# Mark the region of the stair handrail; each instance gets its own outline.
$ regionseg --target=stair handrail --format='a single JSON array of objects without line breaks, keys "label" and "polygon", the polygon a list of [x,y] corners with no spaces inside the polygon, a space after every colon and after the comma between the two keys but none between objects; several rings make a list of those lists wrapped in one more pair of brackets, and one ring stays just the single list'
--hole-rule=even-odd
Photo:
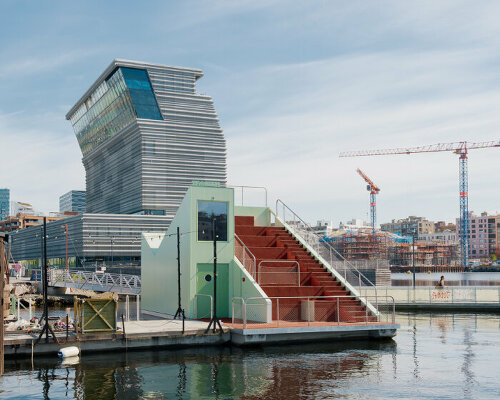
[{"label": "stair handrail", "polygon": [[[322,240],[321,236],[314,232],[313,228],[299,216],[289,207],[280,199],[276,199],[276,212],[275,214],[279,219],[278,206],[280,204],[294,215],[302,224],[309,229],[312,234],[318,238],[318,243],[320,243],[334,252],[343,262],[351,267],[349,270],[357,272],[359,279],[359,287],[361,290],[361,277],[370,284],[367,286],[373,286],[376,292],[376,287],[371,280],[370,280],[360,271],[351,263],[347,260],[332,246],[329,243]],[[283,215],[283,222],[289,226],[286,221],[285,215]],[[297,229],[294,227],[290,227],[294,230]],[[333,267],[330,265],[332,269]]]},{"label": "stair handrail", "polygon": [[240,188],[241,190],[241,198],[242,204],[240,205],[244,206],[244,192],[245,188],[250,189],[262,189],[264,190],[265,198],[265,206],[267,209],[268,199],[268,194],[267,187],[261,186],[238,185],[228,185],[225,187],[232,188]]},{"label": "stair handrail", "polygon": [[248,270],[246,267],[245,262],[245,250],[253,259],[253,272],[249,271],[250,275],[256,280],[257,280],[257,267],[256,258],[255,256],[250,250],[243,242],[236,233],[234,234],[235,238],[243,248],[243,260],[240,260],[244,268]]}]

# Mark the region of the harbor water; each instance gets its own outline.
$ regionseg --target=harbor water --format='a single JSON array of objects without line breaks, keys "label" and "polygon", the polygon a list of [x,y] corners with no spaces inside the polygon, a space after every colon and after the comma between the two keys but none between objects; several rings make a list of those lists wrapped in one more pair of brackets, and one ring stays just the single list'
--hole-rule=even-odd
[{"label": "harbor water", "polygon": [[308,345],[290,345],[245,349],[231,347],[205,348],[83,355],[80,359],[61,362],[55,358],[35,358],[33,364],[29,360],[6,360],[6,374],[0,378],[0,399],[239,399],[474,399],[500,399],[500,382],[498,375],[500,352],[500,315],[481,313],[434,313],[398,312],[396,318],[401,327],[393,341],[319,343]]}]

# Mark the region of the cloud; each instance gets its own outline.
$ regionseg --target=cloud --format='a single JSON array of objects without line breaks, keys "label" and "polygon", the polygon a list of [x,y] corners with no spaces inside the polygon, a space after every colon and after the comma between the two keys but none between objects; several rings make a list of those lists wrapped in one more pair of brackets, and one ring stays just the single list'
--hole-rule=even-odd
[{"label": "cloud", "polygon": [[4,162],[4,168],[0,169],[0,181],[2,187],[7,187],[11,189],[11,200],[29,202],[38,210],[45,212],[58,211],[59,207],[58,199],[61,194],[73,189],[82,189],[85,185],[83,166],[80,161],[81,155],[75,138],[67,122],[58,114],[51,113],[41,114],[35,114],[24,112],[4,114],[0,113],[0,129],[2,146],[8,162]]}]

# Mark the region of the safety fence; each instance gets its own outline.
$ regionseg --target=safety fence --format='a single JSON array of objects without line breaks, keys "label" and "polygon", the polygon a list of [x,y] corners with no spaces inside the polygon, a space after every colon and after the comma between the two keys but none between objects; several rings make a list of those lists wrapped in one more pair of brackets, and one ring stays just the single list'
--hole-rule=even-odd
[{"label": "safety fence", "polygon": [[343,276],[337,273],[337,277],[342,279],[359,290],[363,287],[372,287],[376,294],[376,285],[349,261],[345,259],[332,245],[324,240],[322,236],[317,233],[314,228],[297,215],[295,212],[282,201],[279,198],[276,202],[276,209],[274,213],[271,209],[271,215],[275,217],[276,222],[282,223],[297,236],[301,238],[308,246],[328,264],[327,266],[333,270],[332,266],[335,262],[342,261],[344,272]]},{"label": "safety fence", "polygon": [[[240,327],[245,328],[270,328],[337,325],[352,324],[389,323],[395,323],[395,308],[394,299],[390,296],[364,296],[360,298],[353,296],[316,296],[302,297],[258,297],[245,299],[238,297],[232,298],[232,324],[234,328]],[[369,301],[377,309],[376,313],[371,312],[366,305]],[[378,311],[378,304],[385,304],[384,311]]]},{"label": "safety fence", "polygon": [[[386,297],[394,298],[396,304],[500,304],[500,286],[452,287],[435,288],[435,287],[409,287],[378,287],[378,293],[384,293]],[[373,291],[369,288],[365,288],[361,290],[362,295],[373,296]]]},{"label": "safety fence", "polygon": [[106,273],[92,272],[76,270],[70,270],[50,269],[48,273],[49,286],[62,287],[68,287],[78,289],[112,292],[126,294],[139,294],[141,291],[141,280],[139,276],[135,275],[130,275]]}]

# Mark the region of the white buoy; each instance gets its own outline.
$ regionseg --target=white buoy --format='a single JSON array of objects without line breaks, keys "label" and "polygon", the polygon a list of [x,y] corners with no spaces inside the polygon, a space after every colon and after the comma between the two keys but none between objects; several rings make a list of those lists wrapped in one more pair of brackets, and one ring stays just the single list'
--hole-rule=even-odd
[{"label": "white buoy", "polygon": [[75,346],[71,346],[69,347],[61,348],[58,353],[58,356],[62,358],[72,357],[80,355],[79,354],[79,348]]}]

